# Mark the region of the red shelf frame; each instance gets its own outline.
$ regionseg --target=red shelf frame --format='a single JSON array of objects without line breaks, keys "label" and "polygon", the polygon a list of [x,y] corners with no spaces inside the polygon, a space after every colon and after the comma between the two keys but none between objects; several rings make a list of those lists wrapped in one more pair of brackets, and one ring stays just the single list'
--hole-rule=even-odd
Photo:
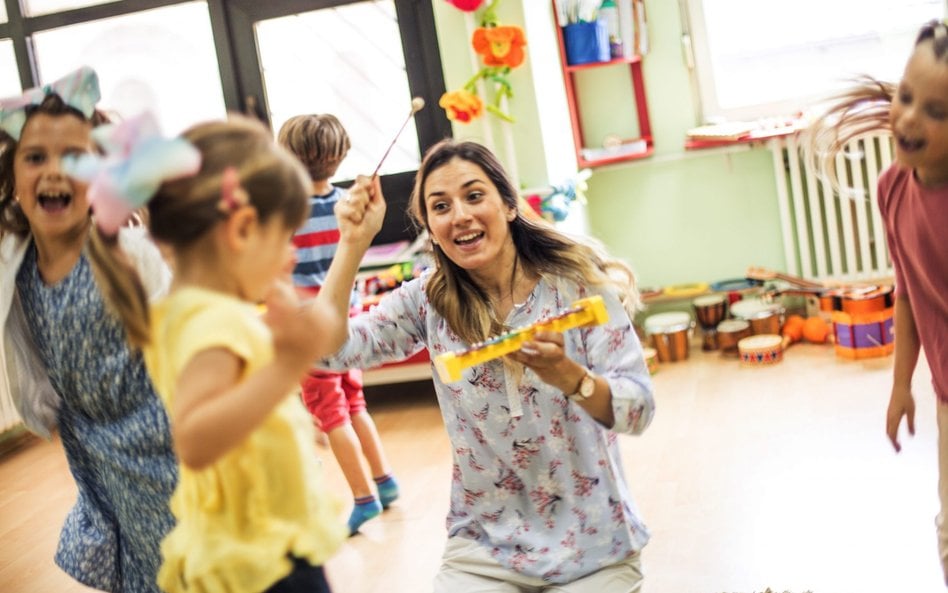
[{"label": "red shelf frame", "polygon": [[[559,54],[570,117],[577,163],[580,168],[601,166],[645,158],[653,155],[653,140],[641,66],[641,56],[634,56],[630,58],[619,58],[604,62],[596,62],[568,66],[566,58],[563,29],[558,20],[555,0],[553,0],[554,19],[556,23]],[[586,147],[579,108],[578,97],[573,76],[577,72],[589,69],[623,65],[629,65],[633,88],[640,138],[623,139],[623,144],[645,141],[645,151],[627,154],[620,154],[594,159],[586,159],[581,151]]]}]

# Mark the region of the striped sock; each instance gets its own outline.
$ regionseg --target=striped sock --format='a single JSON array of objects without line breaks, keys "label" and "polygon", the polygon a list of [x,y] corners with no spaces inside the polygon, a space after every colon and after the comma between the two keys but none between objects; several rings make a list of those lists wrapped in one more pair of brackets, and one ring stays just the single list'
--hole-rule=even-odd
[{"label": "striped sock", "polygon": [[399,496],[399,489],[398,484],[393,475],[391,473],[372,478],[376,482],[380,500],[383,509],[387,509]]},{"label": "striped sock", "polygon": [[367,521],[379,515],[382,510],[382,506],[373,495],[355,498],[355,505],[348,521],[348,525],[350,532],[350,536],[358,532],[360,526]]}]

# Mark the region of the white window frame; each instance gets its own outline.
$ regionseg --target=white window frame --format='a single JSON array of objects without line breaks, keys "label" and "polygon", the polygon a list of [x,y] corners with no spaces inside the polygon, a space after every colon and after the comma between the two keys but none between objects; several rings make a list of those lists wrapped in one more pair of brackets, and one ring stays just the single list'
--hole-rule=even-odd
[{"label": "white window frame", "polygon": [[[710,45],[709,36],[727,34],[720,31],[708,31],[712,24],[705,16],[707,7],[735,2],[735,0],[679,0],[683,32],[682,42],[695,89],[699,120],[703,122],[742,121],[793,116],[810,108],[818,101],[843,88],[857,75],[866,74],[894,82],[898,81],[919,29],[927,18],[917,16],[930,13],[932,3],[942,3],[942,17],[948,16],[948,0],[819,0],[820,11],[805,16],[787,11],[801,11],[800,3],[753,0],[769,14],[760,31],[755,30],[748,34],[738,55],[752,56],[755,51],[754,34],[777,35],[784,28],[792,28],[794,20],[813,23],[820,19],[828,20],[828,24],[839,29],[839,35],[834,38],[821,38],[799,44],[794,50],[779,46],[775,51],[785,60],[798,64],[815,64],[812,53],[821,52],[819,65],[833,71],[833,75],[794,96],[773,97],[764,101],[740,105],[722,98],[728,91],[719,92],[719,86],[727,84],[722,57],[721,44]],[[833,51],[846,44],[866,49],[867,62],[876,66],[853,70],[853,64],[833,63]],[[734,23],[747,28],[755,26],[748,14],[735,15]],[[860,4],[859,20],[846,18],[846,6]],[[904,20],[900,27],[891,27],[893,10]],[[732,75],[733,80],[754,80],[755,75]],[[878,13],[876,19],[867,14],[867,8],[873,6]],[[880,29],[873,30],[868,22],[881,22]],[[737,86],[730,90],[733,98]],[[719,76],[715,77],[716,66]]]}]

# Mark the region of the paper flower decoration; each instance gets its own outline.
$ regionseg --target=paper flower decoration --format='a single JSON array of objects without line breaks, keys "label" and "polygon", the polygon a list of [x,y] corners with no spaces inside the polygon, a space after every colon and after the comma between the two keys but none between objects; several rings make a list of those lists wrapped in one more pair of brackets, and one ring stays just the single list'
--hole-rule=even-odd
[{"label": "paper flower decoration", "polygon": [[88,195],[96,223],[103,233],[113,235],[125,224],[133,212],[146,204],[164,181],[195,174],[200,168],[201,159],[199,151],[183,138],[167,139],[161,136],[155,118],[148,112],[114,125],[101,126],[92,131],[92,137],[104,150],[105,156],[90,154],[63,158],[63,168],[67,175],[89,183]]},{"label": "paper flower decoration", "polygon": [[483,103],[479,96],[465,89],[447,92],[439,99],[439,105],[445,110],[449,120],[467,123],[481,116],[483,112]]},{"label": "paper flower decoration", "polygon": [[[484,108],[491,113],[509,122],[515,121],[502,107],[502,101],[513,97],[513,91],[508,76],[511,70],[521,65],[525,58],[524,48],[526,41],[523,30],[516,26],[504,26],[499,24],[496,15],[496,8],[501,0],[492,0],[484,9],[481,20],[481,26],[474,31],[471,41],[472,48],[480,57],[483,65],[459,90],[446,92],[438,103],[445,109],[450,120],[468,123],[481,116]],[[481,80],[492,83],[492,100],[485,105],[478,95],[477,83]],[[483,2],[448,0],[460,9],[465,10],[460,4],[467,6],[479,5]],[[477,109],[458,109],[459,106],[472,106],[475,98],[477,102]]]},{"label": "paper flower decoration", "polygon": [[447,0],[447,2],[460,10],[467,12],[473,12],[480,8],[484,1],[485,0]]},{"label": "paper flower decoration", "polygon": [[481,27],[475,30],[472,39],[472,46],[479,55],[486,66],[497,66],[515,68],[523,62],[525,56],[523,48],[527,43],[522,29],[516,26],[497,26],[495,27]]}]

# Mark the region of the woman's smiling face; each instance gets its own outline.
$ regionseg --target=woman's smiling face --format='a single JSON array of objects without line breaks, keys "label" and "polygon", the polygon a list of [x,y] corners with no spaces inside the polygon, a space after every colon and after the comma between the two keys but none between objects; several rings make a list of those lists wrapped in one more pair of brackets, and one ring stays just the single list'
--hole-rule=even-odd
[{"label": "woman's smiling face", "polygon": [[64,156],[81,154],[91,151],[91,125],[73,114],[53,115],[38,113],[31,117],[24,126],[14,156],[15,195],[34,235],[40,238],[53,238],[73,231],[77,228],[86,224],[89,218],[89,205],[86,193],[87,185],[68,178],[62,171],[61,160]]},{"label": "woman's smiling face", "polygon": [[471,272],[486,272],[493,266],[514,257],[514,246],[510,233],[509,224],[516,216],[516,210],[507,205],[494,184],[477,164],[456,157],[430,173],[425,181],[423,191],[428,228],[432,239],[442,250],[447,257],[460,267]]}]

